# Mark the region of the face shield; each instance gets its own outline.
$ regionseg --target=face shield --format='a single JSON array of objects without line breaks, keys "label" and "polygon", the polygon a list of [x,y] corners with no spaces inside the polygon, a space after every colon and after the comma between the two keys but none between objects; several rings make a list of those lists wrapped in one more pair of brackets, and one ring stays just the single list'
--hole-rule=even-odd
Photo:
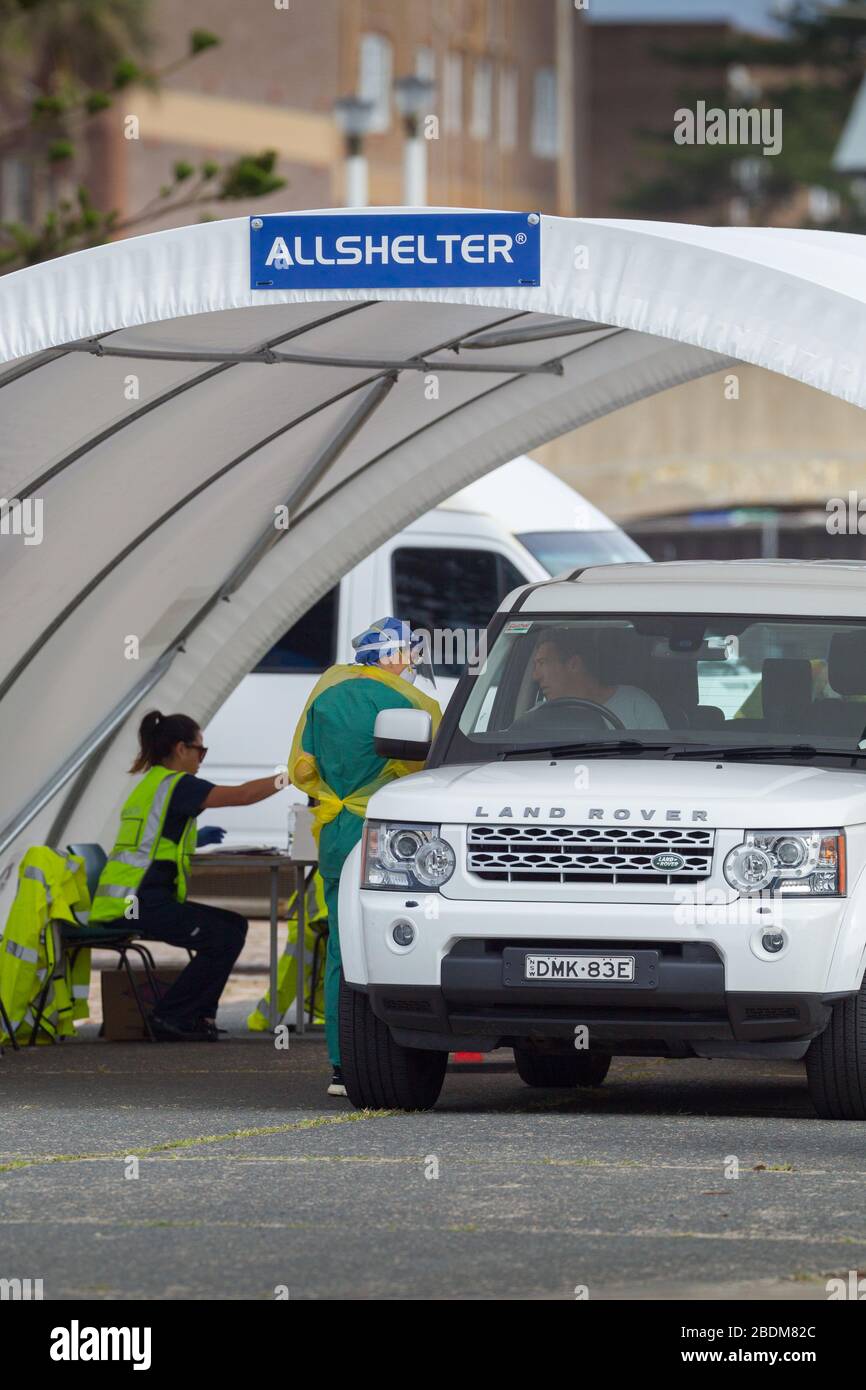
[{"label": "face shield", "polygon": [[411,644],[411,669],[415,676],[420,676],[430,682],[435,690],[436,682],[430,649],[429,634],[423,630],[413,630]]},{"label": "face shield", "polygon": [[357,664],[384,665],[386,669],[389,661],[399,655],[407,664],[401,676],[411,683],[420,675],[431,682],[435,689],[436,684],[428,649],[427,634],[422,631],[414,631],[408,622],[389,616],[373,622],[368,629],[351,640]]}]

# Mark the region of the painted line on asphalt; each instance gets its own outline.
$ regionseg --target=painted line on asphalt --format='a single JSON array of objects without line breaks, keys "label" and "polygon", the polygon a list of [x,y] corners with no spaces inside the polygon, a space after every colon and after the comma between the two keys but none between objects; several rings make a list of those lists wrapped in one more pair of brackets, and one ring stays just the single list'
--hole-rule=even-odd
[{"label": "painted line on asphalt", "polygon": [[132,1156],[143,1157],[202,1144],[214,1144],[233,1140],[315,1129],[340,1124],[390,1117],[400,1112],[393,1110],[362,1110],[292,1122],[275,1126],[262,1126],[239,1129],[215,1135],[205,1135],[166,1141],[156,1144],[101,1153],[32,1156],[0,1164],[0,1174],[16,1171],[36,1166],[46,1166],[59,1163],[76,1163],[105,1160],[122,1160]]}]

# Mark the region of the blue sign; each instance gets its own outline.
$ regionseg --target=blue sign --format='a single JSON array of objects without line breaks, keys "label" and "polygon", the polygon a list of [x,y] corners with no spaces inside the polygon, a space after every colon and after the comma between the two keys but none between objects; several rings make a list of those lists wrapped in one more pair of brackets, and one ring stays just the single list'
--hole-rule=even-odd
[{"label": "blue sign", "polygon": [[536,213],[412,213],[285,215],[254,217],[250,220],[251,289],[321,289],[538,286],[540,282],[540,216]]}]

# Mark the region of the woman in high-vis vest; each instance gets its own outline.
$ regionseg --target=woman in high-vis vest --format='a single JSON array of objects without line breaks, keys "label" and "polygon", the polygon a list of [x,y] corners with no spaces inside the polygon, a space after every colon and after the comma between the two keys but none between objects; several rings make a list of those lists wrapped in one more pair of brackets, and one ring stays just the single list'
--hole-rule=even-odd
[{"label": "woman in high-vis vest", "polygon": [[256,804],[279,791],[284,781],[276,774],[234,786],[216,785],[196,775],[207,752],[199,725],[190,716],[152,711],[144,716],[139,729],[139,751],[129,773],[144,773],[122,807],[118,836],[95,890],[89,921],[97,925],[127,919],[142,937],[194,950],[195,956],[160,1001],[149,1019],[155,1038],[166,1041],[217,1040],[216,1014],[219,998],[243,946],[248,922],[237,913],[186,900],[190,861],[196,845],[196,816],[205,809]]}]

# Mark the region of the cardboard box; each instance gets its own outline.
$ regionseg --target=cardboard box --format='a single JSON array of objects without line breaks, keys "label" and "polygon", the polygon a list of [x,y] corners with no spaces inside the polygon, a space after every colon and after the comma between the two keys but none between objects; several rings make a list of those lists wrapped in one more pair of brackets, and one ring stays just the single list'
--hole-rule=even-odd
[{"label": "cardboard box", "polygon": [[[134,997],[127,973],[124,969],[101,970],[101,984],[103,1019],[103,1037],[110,1041],[126,1041],[143,1040],[147,1037],[142,1019]],[[157,997],[161,999],[182,972],[184,967],[161,967],[152,972],[157,985]],[[132,971],[145,1012],[150,1011],[156,1002],[145,971],[139,967]]]}]

